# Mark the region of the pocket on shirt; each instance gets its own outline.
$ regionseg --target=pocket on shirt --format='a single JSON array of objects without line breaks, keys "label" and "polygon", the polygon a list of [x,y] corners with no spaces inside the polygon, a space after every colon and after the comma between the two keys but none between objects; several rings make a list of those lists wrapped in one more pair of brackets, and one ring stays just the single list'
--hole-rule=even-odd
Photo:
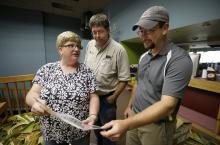
[{"label": "pocket on shirt", "polygon": [[113,63],[111,59],[104,59],[101,63],[100,69],[100,73],[105,74],[110,74],[114,73]]},{"label": "pocket on shirt", "polygon": [[102,86],[106,88],[107,87],[108,89],[110,85],[111,87],[112,83],[116,82],[114,81],[116,77],[117,78],[116,74],[117,72],[115,67],[114,69],[113,61],[110,59],[104,59],[101,63],[101,65],[99,69],[99,74],[97,76],[97,82],[99,82],[103,85]]},{"label": "pocket on shirt", "polygon": [[111,86],[113,81],[114,81],[115,77],[115,72],[111,72],[99,71],[101,72],[97,75],[96,79],[97,77],[97,82],[101,83],[102,85],[102,87],[107,87]]}]

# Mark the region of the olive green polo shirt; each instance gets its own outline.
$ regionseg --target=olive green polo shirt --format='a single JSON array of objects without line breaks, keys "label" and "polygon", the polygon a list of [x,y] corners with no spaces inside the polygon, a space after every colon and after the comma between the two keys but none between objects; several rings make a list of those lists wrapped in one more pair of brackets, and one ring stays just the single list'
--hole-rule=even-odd
[{"label": "olive green polo shirt", "polygon": [[129,81],[130,79],[130,70],[128,58],[126,50],[119,43],[114,40],[110,38],[109,39],[106,43],[105,43],[103,47],[97,47],[96,44],[95,40],[92,40],[88,43],[85,56],[85,64],[90,68],[91,68],[96,76],[96,78],[98,89],[97,91],[98,95],[104,95],[108,93],[116,90],[117,85],[119,81]]}]

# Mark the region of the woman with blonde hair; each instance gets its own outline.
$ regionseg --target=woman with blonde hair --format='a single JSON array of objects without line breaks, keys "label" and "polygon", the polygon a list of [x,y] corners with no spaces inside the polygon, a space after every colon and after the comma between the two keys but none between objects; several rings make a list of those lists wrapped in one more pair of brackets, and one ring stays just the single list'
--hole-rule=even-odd
[{"label": "woman with blonde hair", "polygon": [[73,32],[67,31],[62,33],[57,36],[56,46],[60,55],[60,60],[52,63],[48,63],[44,65],[38,70],[34,79],[33,80],[33,85],[27,95],[26,100],[27,104],[31,107],[31,111],[35,114],[40,116],[40,120],[41,128],[43,134],[45,145],[66,145],[70,144],[75,145],[89,145],[90,141],[90,132],[81,130],[74,127],[68,124],[53,116],[49,116],[46,110],[38,100],[44,101],[46,105],[56,112],[63,113],[70,115],[91,125],[95,123],[99,109],[99,99],[95,92],[96,92],[95,76],[90,69],[83,64],[78,61],[79,60],[81,45],[81,41],[79,36]]}]

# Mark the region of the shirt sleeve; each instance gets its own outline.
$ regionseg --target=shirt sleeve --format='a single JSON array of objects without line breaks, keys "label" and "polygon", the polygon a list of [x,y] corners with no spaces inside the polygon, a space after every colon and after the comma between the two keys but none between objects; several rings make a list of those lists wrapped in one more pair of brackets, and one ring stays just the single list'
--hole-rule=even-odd
[{"label": "shirt sleeve", "polygon": [[126,50],[123,48],[122,48],[118,55],[117,60],[118,76],[119,81],[129,81],[130,79],[130,69],[128,57]]},{"label": "shirt sleeve", "polygon": [[48,77],[49,73],[49,65],[45,65],[43,66],[37,71],[35,76],[32,82],[34,83],[32,84],[38,84],[42,87],[43,87]]},{"label": "shirt sleeve", "polygon": [[170,63],[167,69],[166,75],[164,79],[163,89],[162,90],[162,95],[166,95],[176,97],[182,99],[183,95],[184,95],[184,91],[188,85],[189,82],[191,77],[192,71],[192,62],[190,58],[186,55],[178,58],[177,58]]}]

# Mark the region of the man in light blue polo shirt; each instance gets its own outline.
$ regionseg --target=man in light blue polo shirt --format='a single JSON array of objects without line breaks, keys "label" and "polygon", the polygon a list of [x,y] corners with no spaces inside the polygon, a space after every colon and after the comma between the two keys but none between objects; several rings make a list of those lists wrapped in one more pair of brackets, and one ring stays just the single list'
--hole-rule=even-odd
[{"label": "man in light blue polo shirt", "polygon": [[125,112],[125,116],[129,118],[121,120],[112,121],[103,126],[103,129],[111,128],[110,130],[101,132],[102,135],[111,139],[112,140],[117,140],[122,134],[128,130],[126,138],[126,145],[172,145],[173,139],[173,135],[175,130],[176,116],[180,104],[185,90],[190,80],[192,72],[192,62],[187,52],[167,40],[167,36],[169,25],[169,15],[167,9],[161,6],[153,6],[146,10],[142,15],[137,23],[133,26],[133,30],[137,30],[138,35],[143,42],[147,52],[140,57],[138,69],[137,82],[134,86],[128,106]]}]

